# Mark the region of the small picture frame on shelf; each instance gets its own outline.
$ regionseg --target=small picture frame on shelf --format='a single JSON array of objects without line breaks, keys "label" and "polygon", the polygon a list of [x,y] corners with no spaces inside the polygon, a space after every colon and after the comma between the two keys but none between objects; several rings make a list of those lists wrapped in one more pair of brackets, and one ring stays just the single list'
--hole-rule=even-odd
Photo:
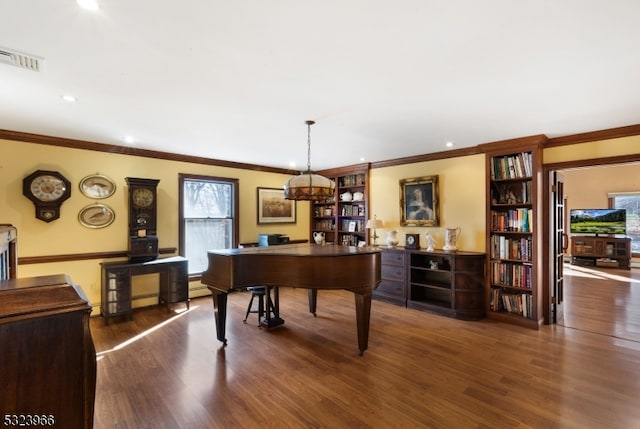
[{"label": "small picture frame on shelf", "polygon": [[296,200],[288,200],[284,198],[284,190],[281,188],[263,188],[259,187],[257,190],[257,224],[264,224],[289,223],[296,223]]},{"label": "small picture frame on shelf", "polygon": [[356,232],[356,221],[352,221],[354,220],[350,221],[349,220],[348,227],[348,232]]},{"label": "small picture frame on shelf", "polygon": [[424,177],[404,179],[400,180],[400,201],[401,215],[400,222],[401,226],[439,226],[438,185],[438,175]]}]

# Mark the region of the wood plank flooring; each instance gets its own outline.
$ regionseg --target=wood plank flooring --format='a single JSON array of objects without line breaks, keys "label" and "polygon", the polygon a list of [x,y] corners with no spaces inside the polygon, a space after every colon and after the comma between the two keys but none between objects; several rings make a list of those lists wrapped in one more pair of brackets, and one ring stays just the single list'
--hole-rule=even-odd
[{"label": "wood plank flooring", "polygon": [[[136,310],[132,321],[113,321],[105,327],[101,318],[91,319],[91,329],[99,356],[95,421],[95,428],[173,428],[604,428],[640,428],[640,336],[638,332],[640,286],[637,280],[614,279],[591,272],[595,279],[574,274],[566,276],[565,325],[546,326],[536,331],[491,321],[465,322],[396,306],[378,301],[373,302],[369,350],[358,356],[353,294],[342,291],[319,291],[318,318],[307,312],[306,290],[281,288],[281,312],[286,325],[270,330],[258,328],[254,313],[245,325],[242,321],[250,295],[246,293],[230,294],[226,348],[216,340],[211,298],[192,299],[190,311],[179,305],[170,314],[163,306]],[[629,277],[630,271],[614,270],[616,276]],[[589,292],[585,283],[600,282]],[[597,316],[603,312],[616,312],[616,316]]]}]

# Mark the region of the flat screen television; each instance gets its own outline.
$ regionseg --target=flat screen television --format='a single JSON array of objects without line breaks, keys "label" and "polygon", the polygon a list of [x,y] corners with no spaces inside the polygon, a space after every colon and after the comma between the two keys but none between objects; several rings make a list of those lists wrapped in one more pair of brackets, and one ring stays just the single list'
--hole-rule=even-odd
[{"label": "flat screen television", "polygon": [[626,209],[570,209],[570,232],[582,234],[626,234]]}]

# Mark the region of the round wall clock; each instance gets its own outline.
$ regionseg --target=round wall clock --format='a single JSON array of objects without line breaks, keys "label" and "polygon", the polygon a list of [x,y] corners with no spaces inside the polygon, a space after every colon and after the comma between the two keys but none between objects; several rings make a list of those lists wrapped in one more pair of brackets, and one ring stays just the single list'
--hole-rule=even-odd
[{"label": "round wall clock", "polygon": [[108,177],[100,174],[93,174],[82,179],[79,184],[80,191],[86,196],[90,198],[99,199],[107,198],[114,194],[116,187],[115,183]]},{"label": "round wall clock", "polygon": [[71,189],[70,182],[60,173],[55,171],[37,170],[23,179],[23,194],[34,203],[36,210],[35,217],[46,222],[50,222],[60,217],[60,205],[71,196]]},{"label": "round wall clock", "polygon": [[115,219],[115,213],[111,208],[103,204],[96,203],[85,207],[79,212],[78,218],[80,223],[84,226],[90,228],[102,228],[111,224]]}]

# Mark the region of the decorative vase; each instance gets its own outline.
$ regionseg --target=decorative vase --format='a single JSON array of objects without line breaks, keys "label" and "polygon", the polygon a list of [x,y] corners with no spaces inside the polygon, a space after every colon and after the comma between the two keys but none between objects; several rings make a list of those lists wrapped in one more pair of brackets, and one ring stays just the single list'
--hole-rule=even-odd
[{"label": "decorative vase", "polygon": [[324,232],[314,232],[313,234],[314,240],[316,244],[324,244],[325,242],[325,236]]},{"label": "decorative vase", "polygon": [[387,232],[386,243],[388,247],[394,247],[398,245],[397,232],[396,230],[392,230]]}]

